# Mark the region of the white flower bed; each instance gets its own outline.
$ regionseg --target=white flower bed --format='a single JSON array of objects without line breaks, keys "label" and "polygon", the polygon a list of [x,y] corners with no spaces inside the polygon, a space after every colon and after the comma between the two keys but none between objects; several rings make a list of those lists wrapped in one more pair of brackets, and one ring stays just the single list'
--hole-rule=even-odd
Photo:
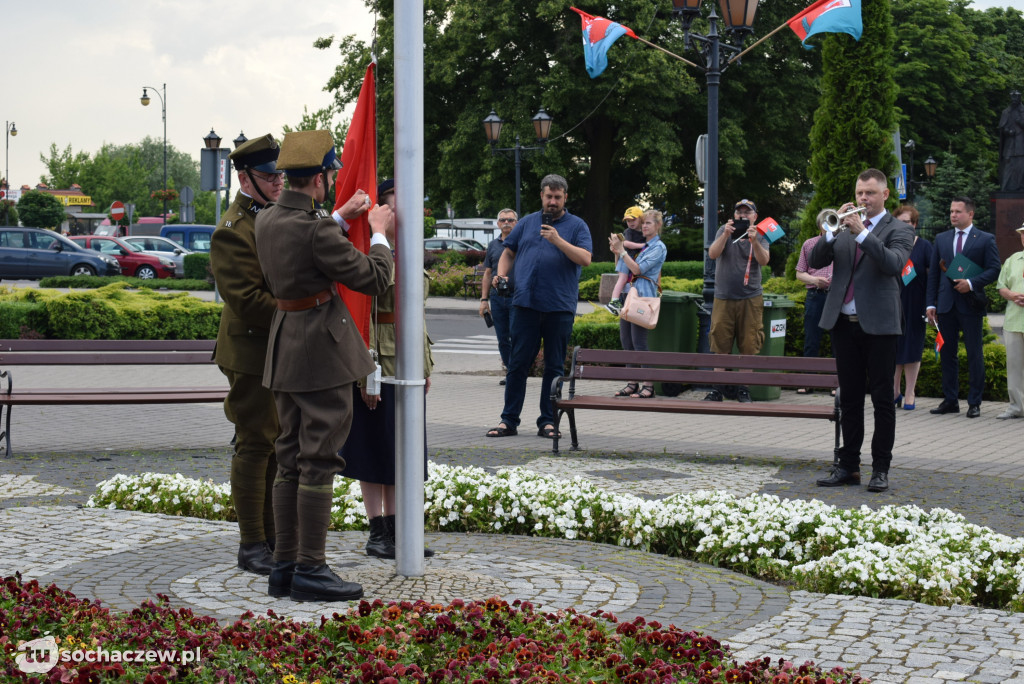
[{"label": "white flower bed", "polygon": [[[608,493],[579,477],[566,481],[520,468],[504,469],[493,475],[479,468],[430,464],[430,476],[425,485],[425,516],[428,529],[530,535],[594,541],[641,549],[728,567],[758,577],[791,582],[798,588],[820,592],[908,599],[936,605],[972,604],[1024,611],[1024,539],[1009,537],[967,522],[962,516],[942,508],[925,511],[913,505],[845,510],[816,501],[792,500],[758,494],[740,498],[724,492],[703,490],[653,501],[625,494]],[[149,472],[140,476],[119,475],[100,483],[87,505],[234,521],[229,485]],[[367,525],[358,482],[336,478],[332,529],[365,529]]]}]

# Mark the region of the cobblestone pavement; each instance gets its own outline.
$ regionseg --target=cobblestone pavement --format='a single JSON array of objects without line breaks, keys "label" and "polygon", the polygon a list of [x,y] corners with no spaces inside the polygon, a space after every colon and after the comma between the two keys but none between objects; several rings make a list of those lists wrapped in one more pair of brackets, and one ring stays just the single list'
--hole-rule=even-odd
[{"label": "cobblestone pavement", "polygon": [[[807,593],[684,560],[584,542],[491,535],[427,534],[427,543],[438,552],[421,579],[397,577],[391,564],[360,554],[366,533],[331,533],[328,545],[329,562],[344,577],[362,582],[368,595],[385,599],[523,598],[545,607],[609,610],[626,619],[638,615],[687,628],[699,628],[731,645],[740,660],[769,656],[855,668],[879,682],[1024,682],[1024,615],[969,607],[939,608],[910,602]],[[995,421],[1003,405],[984,404],[980,420],[927,414],[938,401],[920,398],[916,412],[899,412],[891,491],[875,496],[856,486],[824,491],[812,483],[831,462],[832,427],[823,421],[750,419],[589,412],[578,416],[583,452],[550,453],[550,442],[533,436],[532,411],[540,384],[531,379],[522,432],[516,437],[488,440],[482,434],[497,422],[502,396],[495,373],[496,357],[441,355],[428,402],[427,424],[432,461],[493,469],[517,465],[561,477],[581,475],[610,490],[656,499],[675,492],[714,487],[741,495],[761,491],[793,498],[816,498],[838,506],[901,504],[947,507],[1005,534],[1024,535],[1024,457],[1018,445],[1024,421]],[[48,580],[119,610],[160,594],[222,620],[234,619],[246,609],[312,619],[338,607],[273,600],[266,596],[264,579],[237,571],[234,561],[237,538],[234,524],[81,507],[98,482],[117,473],[172,472],[224,482],[228,476],[230,427],[217,404],[167,407],[18,407],[12,416],[13,457],[0,460],[0,571]],[[15,379],[26,386],[118,384],[107,369],[18,368]],[[224,384],[216,368],[144,368],[128,369],[153,384]],[[827,396],[785,394],[785,401],[828,402]]]}]

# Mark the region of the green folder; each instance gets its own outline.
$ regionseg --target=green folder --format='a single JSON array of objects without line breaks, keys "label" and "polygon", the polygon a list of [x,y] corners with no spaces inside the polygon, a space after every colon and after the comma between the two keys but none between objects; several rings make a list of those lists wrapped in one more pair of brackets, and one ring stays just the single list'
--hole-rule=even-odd
[{"label": "green folder", "polygon": [[982,273],[982,268],[973,262],[962,253],[957,254],[947,268],[945,275],[952,280],[974,278]]}]

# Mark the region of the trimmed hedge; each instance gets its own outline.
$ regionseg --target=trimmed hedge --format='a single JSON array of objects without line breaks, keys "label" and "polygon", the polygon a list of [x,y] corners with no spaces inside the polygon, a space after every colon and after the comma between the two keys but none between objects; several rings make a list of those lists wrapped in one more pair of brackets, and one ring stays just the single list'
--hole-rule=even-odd
[{"label": "trimmed hedge", "polygon": [[150,279],[146,280],[133,277],[121,276],[55,276],[43,278],[38,282],[41,288],[59,288],[92,289],[101,287],[114,283],[123,283],[132,288],[144,288],[152,290],[214,290],[214,285],[209,280],[183,279]]},{"label": "trimmed hedge", "polygon": [[[199,280],[213,282],[213,276],[210,267],[210,257],[209,253],[199,252],[194,252],[184,256],[184,278],[190,280]],[[204,288],[205,289],[212,289],[212,287]]]},{"label": "trimmed hedge", "polygon": [[158,293],[148,289],[129,291],[127,283],[119,282],[95,289],[68,293],[46,290],[0,288],[0,334],[5,338],[104,339],[216,339],[222,304],[202,301],[185,293]]}]

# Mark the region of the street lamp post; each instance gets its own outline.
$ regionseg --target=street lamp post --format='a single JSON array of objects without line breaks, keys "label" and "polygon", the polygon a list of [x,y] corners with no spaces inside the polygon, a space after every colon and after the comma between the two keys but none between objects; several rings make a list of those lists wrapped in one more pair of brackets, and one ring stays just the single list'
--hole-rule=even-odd
[{"label": "street lamp post", "polygon": [[504,122],[493,109],[483,121],[486,136],[491,148],[492,155],[502,153],[513,158],[515,166],[515,208],[517,216],[521,216],[521,160],[523,156],[534,151],[543,149],[547,144],[553,119],[546,112],[542,106],[532,119],[536,137],[539,146],[529,147],[520,145],[520,139],[517,133],[515,140],[515,146],[511,148],[496,148]]},{"label": "street lamp post", "polygon": [[[708,333],[710,322],[710,310],[713,303],[715,283],[714,266],[707,253],[718,230],[719,106],[719,88],[721,75],[728,63],[722,65],[723,58],[741,52],[743,40],[752,32],[752,25],[757,6],[757,0],[719,0],[722,17],[718,17],[713,7],[708,17],[709,30],[705,36],[691,31],[692,22],[700,15],[702,0],[673,0],[673,13],[681,19],[684,32],[684,49],[694,48],[703,59],[707,85],[707,109],[706,178],[704,198],[704,283],[703,294],[706,313],[701,314],[700,338],[698,352],[709,352]],[[724,21],[727,36],[724,42],[719,32],[719,21]]]},{"label": "street lamp post", "polygon": [[[7,201],[10,187],[9,172],[9,138],[17,135],[18,132],[14,122],[5,122],[5,162],[4,191],[3,199]],[[9,225],[9,210],[4,212],[5,220],[5,225]]]},{"label": "street lamp post", "polygon": [[[145,86],[140,101],[143,106],[148,106],[151,100],[147,92],[148,89],[153,89],[161,101],[163,126],[163,190],[167,191],[167,138],[166,115],[166,82],[162,87],[162,94],[154,86]],[[163,203],[163,219],[166,224],[167,221],[167,201],[165,196]]]},{"label": "street lamp post", "polygon": [[216,167],[214,171],[214,176],[216,180],[216,216],[215,223],[219,224],[220,220],[221,208],[220,191],[221,187],[220,178],[220,162],[221,156],[219,152],[220,144],[222,138],[216,134],[212,127],[210,131],[203,139],[206,150],[214,150],[213,157]]}]

